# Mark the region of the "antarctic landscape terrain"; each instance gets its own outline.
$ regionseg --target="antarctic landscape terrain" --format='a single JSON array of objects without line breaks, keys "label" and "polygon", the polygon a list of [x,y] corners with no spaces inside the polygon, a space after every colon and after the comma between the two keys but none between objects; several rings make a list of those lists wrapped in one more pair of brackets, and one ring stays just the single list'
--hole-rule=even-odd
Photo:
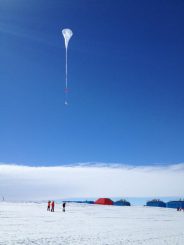
[{"label": "antarctic landscape terrain", "polygon": [[55,244],[76,245],[80,244],[109,245],[131,244],[156,245],[184,245],[184,211],[178,212],[174,209],[148,207],[140,206],[123,207],[69,203],[67,203],[65,214],[62,211],[62,204],[56,204],[54,213],[47,211],[47,203],[16,203],[0,202],[0,245],[21,244]]}]

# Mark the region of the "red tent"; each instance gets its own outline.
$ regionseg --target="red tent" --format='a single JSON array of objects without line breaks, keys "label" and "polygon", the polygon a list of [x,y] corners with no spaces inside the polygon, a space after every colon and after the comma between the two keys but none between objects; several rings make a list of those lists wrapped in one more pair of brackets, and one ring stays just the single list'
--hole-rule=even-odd
[{"label": "red tent", "polygon": [[113,201],[111,199],[107,198],[100,198],[94,202],[96,203],[94,204],[108,205],[113,205]]}]

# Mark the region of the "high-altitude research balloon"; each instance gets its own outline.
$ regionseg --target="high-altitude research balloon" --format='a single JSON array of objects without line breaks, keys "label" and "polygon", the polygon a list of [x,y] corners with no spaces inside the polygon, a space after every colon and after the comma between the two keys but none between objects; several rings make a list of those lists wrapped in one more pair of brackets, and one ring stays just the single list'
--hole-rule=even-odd
[{"label": "high-altitude research balloon", "polygon": [[63,29],[62,32],[64,39],[66,54],[65,70],[65,105],[69,104],[68,103],[67,99],[68,87],[68,63],[67,65],[68,59],[68,53],[67,53],[69,41],[71,38],[73,34],[72,30],[70,29]]}]

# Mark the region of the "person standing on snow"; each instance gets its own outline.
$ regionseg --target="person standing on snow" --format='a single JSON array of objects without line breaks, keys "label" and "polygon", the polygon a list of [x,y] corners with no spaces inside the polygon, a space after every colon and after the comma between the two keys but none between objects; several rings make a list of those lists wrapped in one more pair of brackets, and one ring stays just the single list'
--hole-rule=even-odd
[{"label": "person standing on snow", "polygon": [[51,212],[55,212],[54,211],[55,204],[54,201],[52,201],[51,206]]},{"label": "person standing on snow", "polygon": [[62,207],[63,205],[63,212],[65,212],[65,208],[66,204],[64,201]]},{"label": "person standing on snow", "polygon": [[50,210],[51,201],[49,200],[48,202],[47,211],[51,211]]}]

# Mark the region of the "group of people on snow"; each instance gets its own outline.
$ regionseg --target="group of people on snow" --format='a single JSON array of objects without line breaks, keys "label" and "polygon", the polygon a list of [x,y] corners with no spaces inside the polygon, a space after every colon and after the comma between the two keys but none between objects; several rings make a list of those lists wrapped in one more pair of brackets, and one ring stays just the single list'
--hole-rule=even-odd
[{"label": "group of people on snow", "polygon": [[[55,204],[55,203],[53,200],[52,203],[49,199],[48,203],[47,210],[48,211],[54,212]],[[65,212],[66,202],[63,202],[62,206],[63,208],[63,212]]]},{"label": "group of people on snow", "polygon": [[177,207],[177,211],[184,211],[184,208],[181,208]]}]

